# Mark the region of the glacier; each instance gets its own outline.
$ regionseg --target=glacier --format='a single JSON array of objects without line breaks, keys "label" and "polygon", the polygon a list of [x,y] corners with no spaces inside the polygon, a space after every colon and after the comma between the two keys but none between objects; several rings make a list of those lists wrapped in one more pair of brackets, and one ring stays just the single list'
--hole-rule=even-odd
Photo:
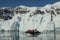
[{"label": "glacier", "polygon": [[[60,2],[57,2],[53,4],[48,4],[42,7],[38,7],[32,6],[32,7],[21,5],[14,8],[8,7],[4,7],[0,8],[0,40],[60,40]],[[36,29],[40,32],[43,34],[41,34],[37,37],[29,37],[30,35],[25,33],[25,31],[26,31],[30,29],[31,30]],[[2,32],[1,33],[1,31],[2,31]],[[4,31],[6,32],[3,32]]]},{"label": "glacier", "polygon": [[[47,5],[45,5],[44,7],[35,7],[33,6],[33,7],[24,6],[22,5],[14,8],[11,8],[10,7],[8,8],[8,7],[2,7],[2,8],[0,8],[0,11],[1,13],[0,13],[1,15],[0,16],[1,16],[0,18],[0,30],[2,30],[2,29],[6,31],[8,30],[17,30],[19,28],[20,31],[25,31],[29,29],[36,29],[40,31],[44,31],[44,30],[54,30],[54,25],[55,25],[55,28],[59,28],[60,27],[60,18],[59,17],[60,17],[60,2],[57,2],[53,4],[47,4]],[[4,17],[8,18],[7,20],[4,20]],[[13,17],[11,19],[9,19],[10,17]],[[6,11],[8,11],[7,13]],[[9,15],[7,16],[7,15]],[[2,16],[1,15],[2,15]],[[3,17],[2,17],[3,16]],[[9,16],[9,17],[8,16]]]}]

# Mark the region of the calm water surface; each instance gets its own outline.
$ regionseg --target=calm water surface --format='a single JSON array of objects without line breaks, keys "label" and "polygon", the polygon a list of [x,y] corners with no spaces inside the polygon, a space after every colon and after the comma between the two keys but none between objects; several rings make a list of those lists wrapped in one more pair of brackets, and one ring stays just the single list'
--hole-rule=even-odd
[{"label": "calm water surface", "polygon": [[54,38],[54,34],[41,34],[37,37],[29,37],[23,33],[19,32],[14,32],[16,31],[12,32],[0,32],[0,40],[60,40],[60,34],[56,34],[56,38]]}]

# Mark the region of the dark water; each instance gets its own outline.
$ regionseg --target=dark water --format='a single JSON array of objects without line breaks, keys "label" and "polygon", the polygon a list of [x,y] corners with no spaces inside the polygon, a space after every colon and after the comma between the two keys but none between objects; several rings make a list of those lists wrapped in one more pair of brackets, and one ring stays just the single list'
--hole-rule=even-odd
[{"label": "dark water", "polygon": [[56,34],[56,38],[54,38],[54,34],[41,34],[37,37],[29,37],[23,33],[18,32],[14,31],[15,32],[0,32],[0,40],[60,40],[60,34]]}]

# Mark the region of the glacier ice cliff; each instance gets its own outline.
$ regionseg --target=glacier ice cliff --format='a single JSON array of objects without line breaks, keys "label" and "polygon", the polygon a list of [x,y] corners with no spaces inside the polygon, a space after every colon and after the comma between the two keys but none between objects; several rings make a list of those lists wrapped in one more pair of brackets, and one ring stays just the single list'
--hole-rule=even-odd
[{"label": "glacier ice cliff", "polygon": [[55,28],[59,28],[60,26],[60,2],[57,2],[53,4],[47,4],[46,6],[42,7],[33,7],[23,6],[19,6],[15,8],[5,7],[0,8],[0,30],[2,30],[2,29],[7,31],[8,30],[18,30],[19,29],[21,31],[25,31],[29,29],[36,29],[40,31],[49,30],[54,30],[54,25],[55,27]]}]

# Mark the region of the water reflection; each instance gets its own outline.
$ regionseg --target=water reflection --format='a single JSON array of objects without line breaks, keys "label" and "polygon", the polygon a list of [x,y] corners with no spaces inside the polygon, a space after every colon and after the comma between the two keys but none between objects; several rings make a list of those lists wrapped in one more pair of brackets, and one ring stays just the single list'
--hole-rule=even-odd
[{"label": "water reflection", "polygon": [[[4,32],[0,32],[0,40],[54,40],[54,34],[53,33],[49,34],[41,34],[37,37],[29,37],[23,33],[22,33],[18,31],[12,31],[6,32],[8,31]],[[56,40],[60,40],[60,34],[56,34]]]},{"label": "water reflection", "polygon": [[0,32],[0,40],[19,40],[19,32],[17,31],[12,31],[8,32]]}]

